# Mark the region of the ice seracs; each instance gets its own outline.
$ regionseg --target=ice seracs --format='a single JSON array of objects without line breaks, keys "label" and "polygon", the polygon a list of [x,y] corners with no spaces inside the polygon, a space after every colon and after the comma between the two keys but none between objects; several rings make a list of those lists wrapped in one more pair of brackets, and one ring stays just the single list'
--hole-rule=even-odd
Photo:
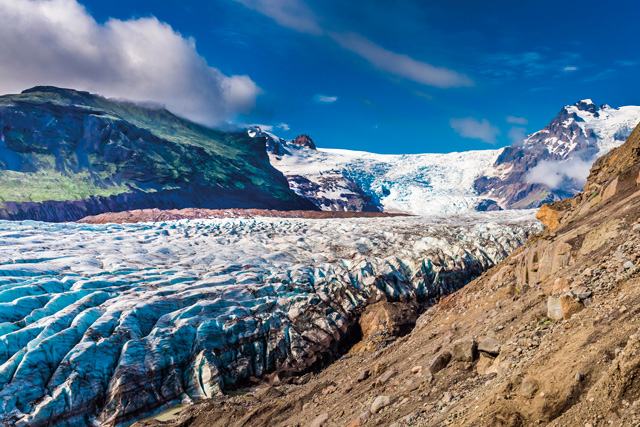
[{"label": "ice seracs", "polygon": [[327,220],[267,219],[200,220],[120,225],[55,224],[31,222],[0,222],[0,424],[4,427],[84,426],[91,425],[120,426],[173,405],[201,400],[233,387],[237,382],[278,369],[292,373],[338,353],[356,321],[356,314],[368,301],[382,299],[426,302],[452,292],[508,255],[541,227],[529,212],[505,212],[498,216],[480,215],[437,220],[414,217]]}]

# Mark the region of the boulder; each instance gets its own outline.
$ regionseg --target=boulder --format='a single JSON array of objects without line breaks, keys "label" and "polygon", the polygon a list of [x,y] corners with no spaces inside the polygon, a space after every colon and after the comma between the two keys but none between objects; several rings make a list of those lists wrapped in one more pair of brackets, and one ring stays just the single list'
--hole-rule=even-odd
[{"label": "boulder", "polygon": [[310,427],[320,427],[324,425],[328,420],[329,418],[329,414],[327,413],[323,413],[318,416],[311,422]]},{"label": "boulder", "polygon": [[553,209],[550,204],[543,204],[540,208],[536,216],[541,222],[551,230],[556,229],[560,224],[560,220],[559,216],[564,211]]},{"label": "boulder", "polygon": [[547,303],[547,317],[553,320],[558,320],[563,319],[561,302],[561,298],[552,296],[549,296]]},{"label": "boulder", "polygon": [[494,337],[485,337],[478,345],[478,351],[486,353],[493,356],[497,356],[500,352],[500,347],[501,349],[500,342]]},{"label": "boulder", "polygon": [[497,373],[497,367],[494,363],[496,359],[495,359],[482,353],[481,352],[478,362],[476,366],[476,370],[479,375],[487,375]]},{"label": "boulder", "polygon": [[477,349],[477,345],[476,341],[471,338],[466,338],[458,339],[452,343],[451,352],[453,359],[457,361],[472,362],[476,359],[478,354]]},{"label": "boulder", "polygon": [[584,305],[569,295],[563,295],[560,299],[562,314],[562,318],[566,320],[570,319],[573,315],[583,310],[584,309]]},{"label": "boulder", "polygon": [[371,412],[375,414],[385,407],[391,404],[391,397],[387,396],[378,396],[373,402],[371,406]]},{"label": "boulder", "polygon": [[566,278],[557,278],[554,283],[552,290],[552,295],[557,296],[555,295],[560,295],[564,293],[569,291],[569,284]]},{"label": "boulder", "polygon": [[415,307],[409,304],[384,302],[379,302],[368,306],[360,317],[359,322],[362,332],[363,340],[375,334],[382,333],[394,336],[398,336],[410,331],[415,324],[417,317],[417,312]]},{"label": "boulder", "polygon": [[432,360],[429,365],[429,371],[433,374],[435,374],[445,368],[446,368],[452,357],[451,353],[447,351],[443,351],[437,355]]}]

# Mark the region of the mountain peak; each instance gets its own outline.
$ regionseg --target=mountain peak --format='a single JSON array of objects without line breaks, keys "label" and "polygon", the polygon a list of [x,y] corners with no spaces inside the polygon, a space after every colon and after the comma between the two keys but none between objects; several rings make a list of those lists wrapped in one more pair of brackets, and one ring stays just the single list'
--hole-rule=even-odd
[{"label": "mountain peak", "polygon": [[315,150],[316,146],[312,139],[307,135],[306,134],[302,134],[295,138],[292,142],[294,144],[305,147]]},{"label": "mountain peak", "polygon": [[594,102],[590,99],[584,99],[580,101],[574,104],[574,105],[578,110],[583,111],[587,111],[594,114],[597,112],[597,108]]}]

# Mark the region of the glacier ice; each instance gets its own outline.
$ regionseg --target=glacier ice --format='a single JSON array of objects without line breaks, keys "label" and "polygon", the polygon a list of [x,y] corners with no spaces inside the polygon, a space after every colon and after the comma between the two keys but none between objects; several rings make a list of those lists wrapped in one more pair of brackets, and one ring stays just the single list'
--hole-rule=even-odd
[{"label": "glacier ice", "polygon": [[0,221],[0,422],[5,426],[49,426],[122,425],[176,404],[203,400],[244,380],[276,370],[296,372],[335,354],[356,320],[357,309],[373,299],[433,301],[459,287],[499,261],[526,240],[527,235],[540,229],[531,212],[516,211],[445,219],[413,217],[325,220],[260,218],[193,220],[157,223],[91,225]]}]

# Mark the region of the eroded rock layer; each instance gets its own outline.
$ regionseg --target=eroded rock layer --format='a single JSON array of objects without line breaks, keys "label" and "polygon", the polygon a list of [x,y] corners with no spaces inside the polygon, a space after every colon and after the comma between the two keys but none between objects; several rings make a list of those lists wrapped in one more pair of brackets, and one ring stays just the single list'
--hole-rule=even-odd
[{"label": "eroded rock layer", "polygon": [[448,222],[411,218],[317,220],[295,219],[223,219],[111,225],[23,223],[0,222],[0,414],[4,426],[121,425],[175,404],[205,399],[241,381],[273,371],[300,372],[342,352],[359,312],[372,301],[428,301],[454,291],[508,255],[539,227],[528,214],[509,212],[496,217],[475,217]]}]

